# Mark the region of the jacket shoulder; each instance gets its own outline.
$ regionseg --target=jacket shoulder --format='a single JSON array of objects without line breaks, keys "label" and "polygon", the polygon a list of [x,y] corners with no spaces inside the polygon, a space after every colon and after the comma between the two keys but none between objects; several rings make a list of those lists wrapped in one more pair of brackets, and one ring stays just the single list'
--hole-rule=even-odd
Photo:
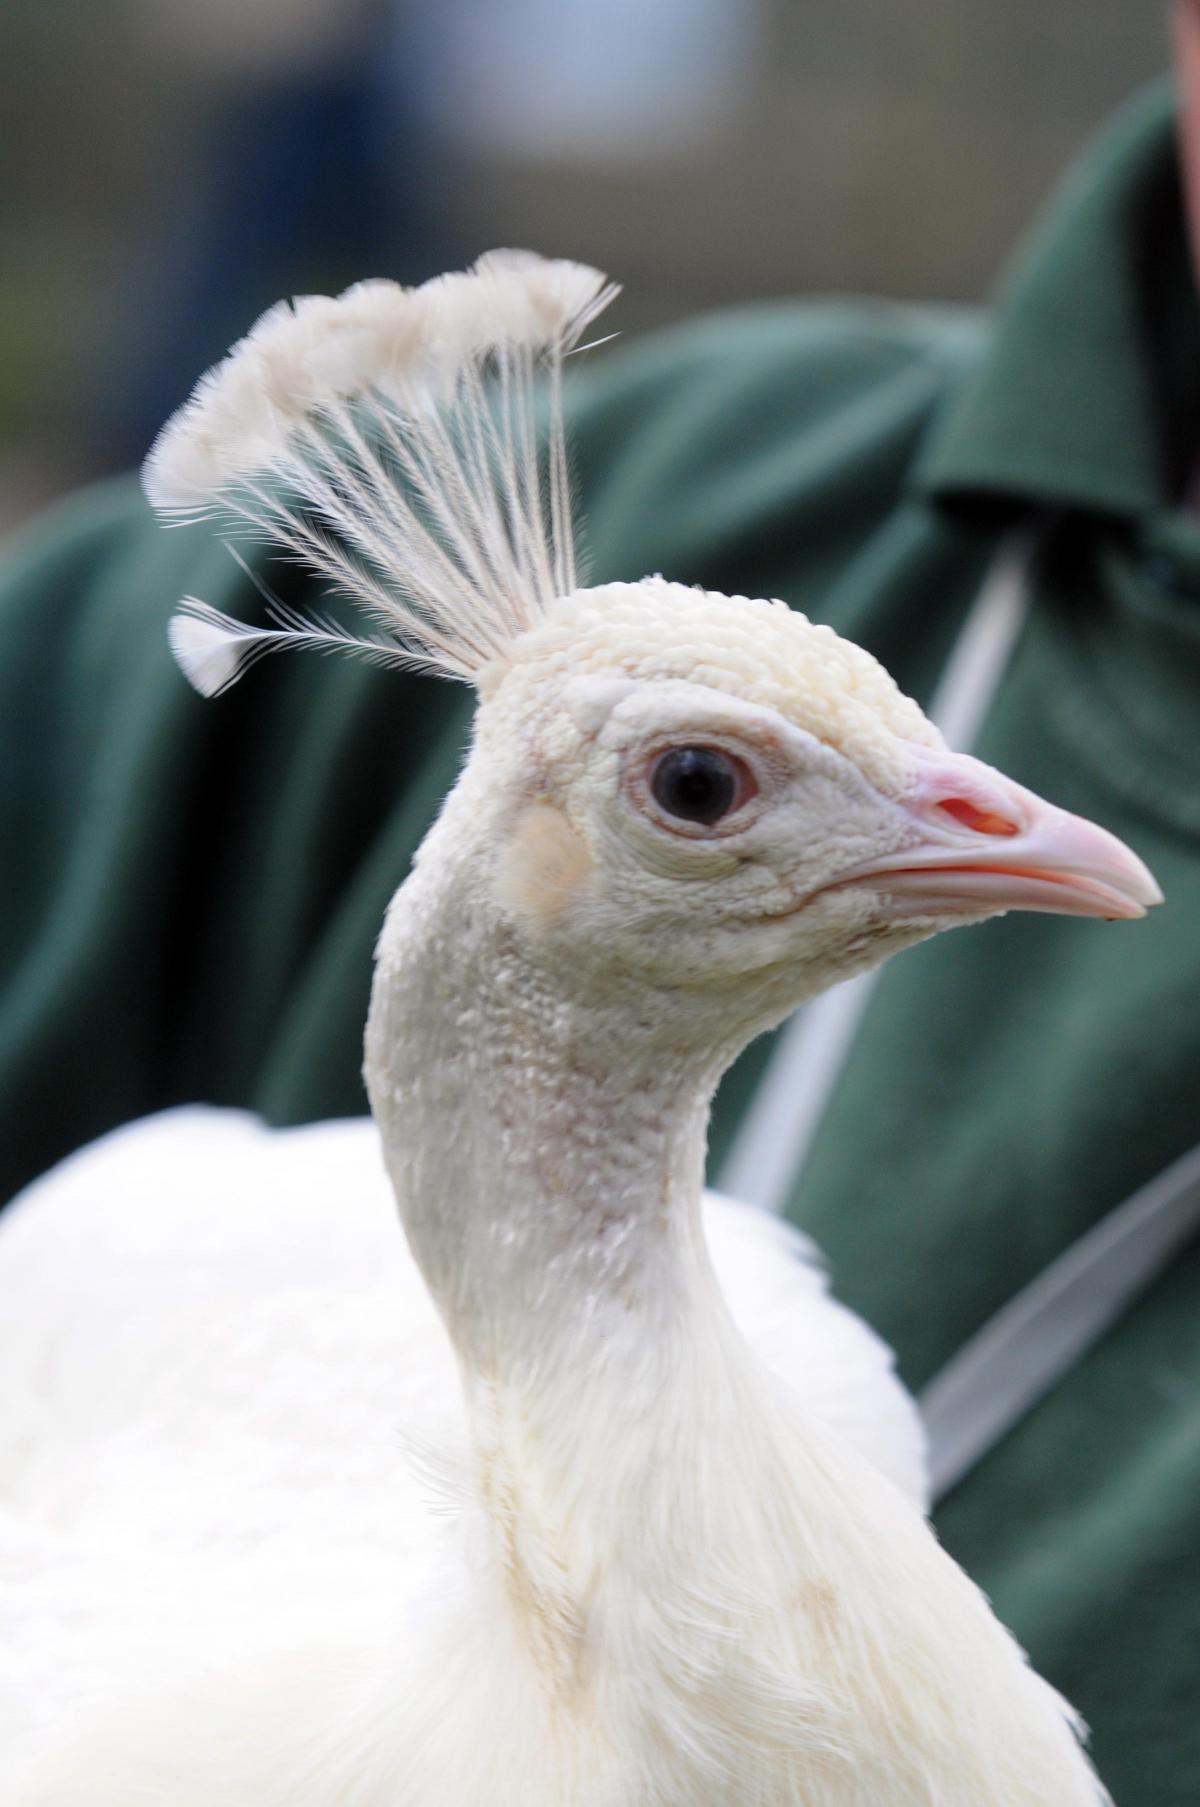
[{"label": "jacket shoulder", "polygon": [[903,306],[881,302],[771,303],[715,316],[663,332],[609,358],[580,388],[574,423],[576,458],[595,579],[638,578],[650,571],[723,589],[744,589],[781,535],[792,546],[803,541],[832,565],[897,503],[922,440],[941,404],[975,366],[987,342],[988,320],[978,311]]}]

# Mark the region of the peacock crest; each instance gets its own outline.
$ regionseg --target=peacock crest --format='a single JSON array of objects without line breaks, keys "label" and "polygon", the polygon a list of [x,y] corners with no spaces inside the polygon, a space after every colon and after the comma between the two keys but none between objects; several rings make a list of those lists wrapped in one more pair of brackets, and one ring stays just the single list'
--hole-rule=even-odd
[{"label": "peacock crest", "polygon": [[142,479],[150,504],[170,521],[211,520],[285,548],[352,601],[369,628],[354,634],[326,614],[306,615],[270,598],[270,627],[249,626],[195,598],[186,598],[169,625],[171,649],[194,687],[208,697],[228,689],[260,656],[290,647],[351,651],[381,665],[430,671],[472,683],[577,583],[570,482],[563,419],[563,363],[619,289],[590,266],[497,249],[469,268],[409,289],[386,279],[358,283],[337,298],[310,296],[270,308],[166,424],[146,459]]}]

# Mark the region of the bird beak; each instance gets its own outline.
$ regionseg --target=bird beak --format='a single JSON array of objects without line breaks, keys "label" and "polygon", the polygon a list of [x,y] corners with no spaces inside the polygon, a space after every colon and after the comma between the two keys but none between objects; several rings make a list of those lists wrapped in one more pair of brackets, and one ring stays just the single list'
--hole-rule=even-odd
[{"label": "bird beak", "polygon": [[900,801],[914,831],[904,845],[885,857],[866,862],[838,880],[838,885],[868,885],[919,914],[991,914],[1016,909],[1109,919],[1134,919],[1162,900],[1161,891],[1145,864],[1116,837],[1090,821],[1060,809],[971,756],[921,749],[912,783]]}]

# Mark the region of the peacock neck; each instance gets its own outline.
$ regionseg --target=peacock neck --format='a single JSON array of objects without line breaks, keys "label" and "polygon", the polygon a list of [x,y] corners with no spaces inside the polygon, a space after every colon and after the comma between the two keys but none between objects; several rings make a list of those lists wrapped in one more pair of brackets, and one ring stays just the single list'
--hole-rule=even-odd
[{"label": "peacock neck", "polygon": [[[459,1355],[470,1429],[475,1493],[488,1523],[494,1560],[486,1568],[522,1651],[553,1700],[578,1701],[600,1645],[617,1654],[632,1691],[611,1709],[640,1726],[646,1700],[631,1679],[659,1673],[687,1716],[704,1690],[705,1663],[729,1681],[729,1648],[778,1611],[774,1552],[787,1518],[778,1397],[732,1323],[710,1263],[700,1215],[708,1107],[720,1065],[706,1039],[675,1016],[673,1036],[662,1038],[663,1005],[636,985],[591,987],[544,964],[493,907],[486,853],[438,832],[395,902],[381,940],[366,1048],[369,1089],[407,1236]],[[686,1676],[678,1674],[678,1626],[710,1616],[714,1561],[745,1610],[724,1608],[710,1649],[694,1638]]]},{"label": "peacock neck", "polygon": [[602,997],[565,981],[491,901],[486,867],[469,849],[450,860],[425,857],[393,905],[380,947],[368,1034],[367,1079],[406,1233],[469,1377],[530,1388],[549,1371],[592,1375],[621,1349],[656,1346],[693,1313],[718,1309],[699,1219],[706,1132],[715,1073],[711,1052],[666,1044],[654,1031],[654,1005],[635,983],[606,982]]}]

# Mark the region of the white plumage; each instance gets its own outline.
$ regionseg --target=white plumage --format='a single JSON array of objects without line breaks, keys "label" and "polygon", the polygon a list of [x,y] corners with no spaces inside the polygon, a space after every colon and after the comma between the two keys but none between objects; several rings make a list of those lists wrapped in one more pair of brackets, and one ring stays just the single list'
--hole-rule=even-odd
[{"label": "white plumage", "polygon": [[[383,1611],[377,1633],[430,1565],[472,1510],[466,1422],[452,1348],[402,1236],[370,1119],[272,1133],[247,1114],[195,1108],[166,1113],[118,1131],[68,1161],[23,1195],[0,1237],[0,1471],[0,1654],[0,1747],[13,1754],[45,1739],[56,1745],[127,1639],[163,1639],[173,1669],[193,1660],[222,1667],[237,1647],[271,1647],[278,1635],[261,1616],[264,1597],[294,1616],[300,1579],[319,1628]],[[706,1205],[706,1228],[735,1318],[771,1369],[800,1388],[813,1412],[842,1429],[920,1504],[923,1484],[921,1430],[882,1343],[831,1298],[804,1239],[764,1214],[713,1196]],[[182,1595],[188,1646],[176,1644]],[[310,1647],[315,1686],[324,1657]]]},{"label": "white plumage", "polygon": [[[260,653],[289,644],[339,646],[473,680],[482,696],[470,761],[391,908],[379,945],[367,1045],[367,1087],[409,1247],[394,1230],[376,1130],[364,1122],[273,1134],[232,1113],[176,1112],[111,1136],[34,1187],[0,1237],[0,1745],[10,1753],[10,1807],[819,1807],[1095,1807],[1104,1800],[1063,1703],[1037,1677],[923,1522],[918,1426],[877,1339],[831,1301],[801,1239],[736,1205],[700,1197],[712,1086],[741,1044],[818,990],[941,928],[1013,907],[1135,917],[1158,893],[1129,850],[970,759],[956,758],[869,656],[776,603],[711,596],[662,581],[576,590],[559,393],[562,360],[609,294],[597,273],[507,252],[415,292],[380,283],[269,313],[165,430],[147,467],[150,496],[170,512],[215,512],[269,533],[343,585],[374,625],[366,638],[284,612],[264,631],[188,603],[173,644],[196,687],[215,694]],[[536,370],[549,378],[549,427],[534,444]]]}]

